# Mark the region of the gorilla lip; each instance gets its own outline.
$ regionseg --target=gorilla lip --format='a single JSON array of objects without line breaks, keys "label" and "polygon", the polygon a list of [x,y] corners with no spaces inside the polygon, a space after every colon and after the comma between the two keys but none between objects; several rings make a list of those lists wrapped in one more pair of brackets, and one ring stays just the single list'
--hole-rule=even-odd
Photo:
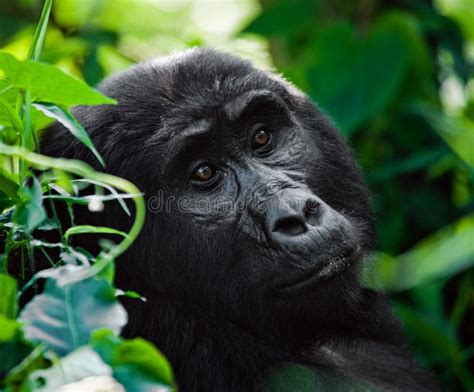
[{"label": "gorilla lip", "polygon": [[340,255],[325,261],[318,262],[317,266],[305,270],[297,277],[285,282],[279,283],[275,289],[277,292],[285,294],[293,294],[310,288],[315,285],[318,281],[329,279],[335,275],[341,273],[346,270],[358,259],[360,252],[360,246],[346,248]]}]

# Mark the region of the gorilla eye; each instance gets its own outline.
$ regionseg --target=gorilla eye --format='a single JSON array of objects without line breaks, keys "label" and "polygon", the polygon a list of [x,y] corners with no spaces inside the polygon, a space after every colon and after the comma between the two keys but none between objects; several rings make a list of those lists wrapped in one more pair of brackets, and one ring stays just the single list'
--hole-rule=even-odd
[{"label": "gorilla eye", "polygon": [[206,182],[209,181],[214,178],[216,174],[216,170],[211,166],[207,164],[202,164],[193,171],[192,175],[192,179],[196,181],[202,182]]},{"label": "gorilla eye", "polygon": [[260,129],[255,132],[255,133],[252,140],[253,148],[256,149],[266,146],[270,141],[271,137],[270,133],[264,129]]}]

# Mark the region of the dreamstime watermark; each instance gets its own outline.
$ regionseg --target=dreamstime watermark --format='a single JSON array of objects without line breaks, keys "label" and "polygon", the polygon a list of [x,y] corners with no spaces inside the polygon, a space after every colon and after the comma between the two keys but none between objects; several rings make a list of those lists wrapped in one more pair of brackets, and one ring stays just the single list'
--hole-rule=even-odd
[{"label": "dreamstime watermark", "polygon": [[155,214],[163,212],[167,213],[178,212],[186,213],[191,211],[206,214],[218,213],[225,214],[240,213],[249,209],[259,213],[265,213],[271,211],[279,211],[287,209],[309,212],[316,211],[319,207],[319,202],[309,196],[312,194],[300,189],[293,189],[294,197],[278,197],[278,193],[283,189],[288,188],[277,182],[268,184],[254,191],[242,200],[237,200],[229,196],[203,197],[195,197],[185,196],[177,197],[173,195],[166,194],[163,190],[159,190],[157,194],[147,198],[147,207],[148,211]]}]

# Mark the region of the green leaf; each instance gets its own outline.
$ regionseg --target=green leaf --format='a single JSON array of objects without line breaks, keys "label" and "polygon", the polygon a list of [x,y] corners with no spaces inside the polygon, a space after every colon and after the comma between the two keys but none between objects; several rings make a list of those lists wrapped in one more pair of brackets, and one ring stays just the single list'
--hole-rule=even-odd
[{"label": "green leaf", "polygon": [[14,177],[7,172],[0,168],[0,187],[1,191],[7,195],[9,197],[15,200],[18,198],[17,192],[18,190],[18,185],[13,178]]},{"label": "green leaf", "polygon": [[[378,32],[373,34],[365,41],[358,40],[352,26],[346,23],[339,23],[325,29],[317,36],[312,49],[313,64],[309,68],[310,96],[332,117],[344,133],[349,134],[373,116],[383,110],[391,101],[401,85],[408,63],[408,53],[407,46],[402,37],[395,33],[387,32]],[[384,66],[380,66],[380,58],[384,58]]]},{"label": "green leaf", "polygon": [[9,85],[19,89],[25,89],[29,87],[33,101],[40,101],[53,103],[63,105],[81,105],[114,104],[116,101],[103,95],[83,82],[73,77],[66,74],[54,66],[28,60],[20,61],[8,53],[4,52],[0,52],[0,69],[5,73],[5,77]]},{"label": "green leaf", "polygon": [[75,226],[68,229],[64,234],[64,237],[67,241],[71,235],[84,234],[84,233],[97,234],[101,233],[104,234],[115,234],[120,235],[124,237],[128,237],[128,234],[122,231],[108,227],[103,227],[88,225],[81,225],[79,226]]},{"label": "green leaf", "polygon": [[0,315],[10,319],[15,319],[17,314],[18,309],[17,298],[17,287],[16,280],[12,277],[6,274],[0,273]]},{"label": "green leaf", "polygon": [[55,20],[60,26],[70,28],[76,28],[82,26],[87,23],[96,16],[97,10],[101,8],[104,5],[94,0],[62,0],[54,2],[54,10]]},{"label": "green leaf", "polygon": [[103,360],[111,366],[113,370],[113,376],[125,387],[127,391],[141,391],[154,390],[151,388],[166,387],[171,388],[163,390],[171,390],[173,383],[173,375],[171,367],[166,359],[159,350],[150,343],[140,338],[136,338],[131,340],[124,340],[114,335],[111,331],[103,330],[92,333],[91,345],[101,356]]},{"label": "green leaf", "polygon": [[401,36],[408,47],[410,61],[409,68],[409,84],[405,83],[402,88],[410,91],[402,91],[402,94],[409,93],[420,96],[420,93],[425,92],[432,93],[432,89],[427,91],[427,86],[431,87],[430,82],[434,72],[434,64],[428,43],[425,39],[423,29],[420,20],[415,14],[397,9],[391,9],[378,17],[375,21],[372,32],[375,33],[383,33],[381,32],[395,33]]},{"label": "green leaf", "polygon": [[40,20],[34,34],[30,48],[28,58],[37,62],[40,58],[41,53],[47,28],[49,18],[52,5],[52,0],[46,0],[44,4]]},{"label": "green leaf", "polygon": [[104,363],[100,356],[87,345],[78,349],[64,357],[56,364],[50,368],[38,370],[30,374],[28,382],[35,391],[51,391],[60,390],[63,386],[80,381],[88,377],[110,376],[112,373],[111,367]]},{"label": "green leaf", "polygon": [[449,371],[453,371],[460,380],[465,383],[466,390],[471,390],[474,383],[474,378],[466,363],[468,359],[467,353],[464,353],[462,348],[453,335],[449,333],[450,329],[449,326],[436,324],[411,308],[401,304],[395,304],[394,308],[395,312],[402,322],[409,335],[413,341],[421,345],[428,352],[427,356],[432,364],[442,361],[450,367]]},{"label": "green leaf", "polygon": [[419,243],[411,250],[396,257],[385,255],[379,255],[373,262],[368,264],[364,279],[368,287],[379,288],[391,291],[399,291],[406,290],[431,281],[445,277],[451,277],[464,270],[474,265],[474,215],[469,215],[450,226],[446,227],[431,235]]},{"label": "green leaf", "polygon": [[10,319],[1,314],[0,315],[0,345],[5,342],[9,341],[13,339],[17,333],[19,329],[20,324],[15,320]]},{"label": "green leaf", "polygon": [[32,105],[47,116],[53,118],[62,124],[65,128],[69,130],[74,137],[75,137],[90,149],[103,167],[105,167],[105,163],[103,159],[99,153],[96,149],[93,143],[85,129],[77,121],[68,110],[59,106],[53,104],[43,103],[36,103]]},{"label": "green leaf", "polygon": [[417,102],[411,105],[411,109],[416,113],[422,116],[451,149],[456,154],[472,168],[474,168],[474,122],[466,116],[449,116],[441,112],[438,108],[419,102]]},{"label": "green leaf", "polygon": [[25,336],[32,342],[42,342],[49,348],[62,357],[88,342],[92,331],[99,328],[109,328],[118,334],[126,323],[127,317],[125,310],[115,297],[114,288],[104,279],[90,278],[74,282],[71,278],[82,272],[85,268],[72,265],[67,265],[59,268],[42,271],[43,276],[48,277],[43,293],[34,297],[21,312],[20,321],[25,323],[24,330]]},{"label": "green leaf", "polygon": [[43,207],[42,200],[42,192],[40,182],[34,177],[31,186],[25,186],[21,187],[18,193],[22,203],[17,204],[17,208],[13,217],[14,222],[24,227],[25,231],[29,233],[33,231],[37,227],[46,219],[47,215]]},{"label": "green leaf", "polygon": [[[20,117],[13,106],[4,98],[0,97],[0,116],[5,116],[16,132],[20,135],[23,131],[23,125],[22,121]],[[1,125],[7,125],[6,122]]]},{"label": "green leaf", "polygon": [[265,9],[242,31],[245,33],[254,33],[269,36],[283,36],[300,32],[309,26],[314,19],[317,3],[317,1],[311,0],[284,0],[276,3],[276,4]]}]

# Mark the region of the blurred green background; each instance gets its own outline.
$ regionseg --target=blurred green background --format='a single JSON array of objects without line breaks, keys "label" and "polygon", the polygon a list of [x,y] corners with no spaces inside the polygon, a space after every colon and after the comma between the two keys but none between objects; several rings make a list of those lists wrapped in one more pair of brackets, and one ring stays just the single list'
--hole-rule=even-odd
[{"label": "blurred green background", "polygon": [[[392,296],[394,309],[402,321],[411,344],[421,364],[434,372],[445,390],[472,390],[474,386],[474,134],[474,0],[360,0],[291,0],[158,1],[150,0],[55,0],[42,59],[94,85],[106,76],[137,62],[198,45],[209,45],[250,59],[261,66],[276,70],[312,97],[333,120],[354,149],[373,193],[373,204],[378,218],[379,252],[368,262],[364,276],[367,285],[388,291]],[[43,2],[35,0],[1,0],[0,5],[0,48],[20,58],[26,57]]]}]

